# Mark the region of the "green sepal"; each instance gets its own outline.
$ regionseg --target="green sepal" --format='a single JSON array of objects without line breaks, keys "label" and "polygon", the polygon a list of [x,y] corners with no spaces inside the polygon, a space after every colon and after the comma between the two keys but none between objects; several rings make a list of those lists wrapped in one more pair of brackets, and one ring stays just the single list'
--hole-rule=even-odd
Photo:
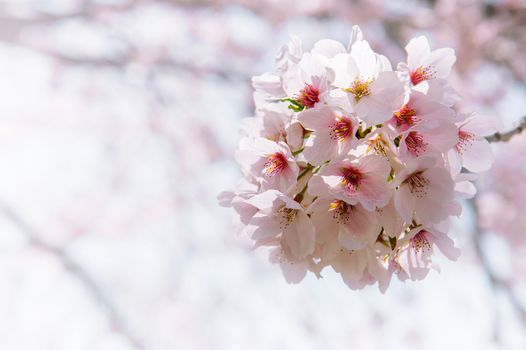
[{"label": "green sepal", "polygon": [[366,137],[372,130],[372,126],[370,126],[364,130],[363,131],[361,125],[356,132],[355,135],[358,139],[362,139]]},{"label": "green sepal", "polygon": [[390,173],[387,180],[390,184],[394,179],[395,172],[393,168],[391,168]]},{"label": "green sepal", "polygon": [[392,250],[394,250],[396,247],[397,242],[397,238],[395,237],[389,237],[389,243]]},{"label": "green sepal", "polygon": [[400,135],[396,137],[396,139],[395,137],[393,141],[397,148],[398,146],[399,148],[401,137]]},{"label": "green sepal", "polygon": [[279,101],[284,102],[288,102],[291,104],[287,107],[290,109],[294,111],[295,112],[300,112],[304,110],[306,108],[302,104],[295,100],[290,98],[284,98]]}]

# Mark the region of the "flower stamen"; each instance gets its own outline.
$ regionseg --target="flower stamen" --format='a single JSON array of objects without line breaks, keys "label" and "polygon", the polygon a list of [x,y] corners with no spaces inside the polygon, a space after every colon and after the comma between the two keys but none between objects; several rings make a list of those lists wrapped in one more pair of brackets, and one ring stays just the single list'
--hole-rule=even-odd
[{"label": "flower stamen", "polygon": [[340,224],[348,224],[348,223],[350,219],[350,214],[351,206],[350,206],[345,202],[341,200],[338,200],[331,202],[329,206],[329,211],[333,211],[333,219],[339,223]]},{"label": "flower stamen", "polygon": [[415,236],[410,239],[410,244],[413,249],[414,249],[415,253],[418,253],[431,250],[431,245],[427,237],[428,232],[424,230],[420,230]]},{"label": "flower stamen", "polygon": [[396,125],[399,127],[403,126],[408,127],[413,126],[418,120],[416,112],[414,109],[412,109],[406,104],[399,110],[394,113],[394,117],[396,121]]},{"label": "flower stamen", "polygon": [[342,177],[341,181],[345,188],[349,191],[356,191],[358,188],[362,180],[363,176],[361,172],[357,169],[353,167],[349,167],[347,168],[343,168],[342,171]]},{"label": "flower stamen", "polygon": [[357,102],[358,102],[364,97],[370,95],[370,91],[369,86],[372,81],[363,81],[359,79],[357,79],[352,83],[350,87],[344,89],[344,92],[345,91],[354,95],[356,103]]},{"label": "flower stamen", "polygon": [[372,138],[367,141],[368,146],[367,151],[368,153],[373,152],[378,155],[384,156],[387,157],[387,152],[386,147],[388,147],[387,141],[383,138],[382,134],[378,134],[378,135]]},{"label": "flower stamen", "polygon": [[420,67],[418,68],[414,71],[410,73],[410,78],[413,85],[416,85],[424,81],[429,80],[434,78],[436,74],[434,70],[433,71],[432,66],[427,66],[429,67]]},{"label": "flower stamen", "polygon": [[268,156],[265,163],[264,164],[264,174],[270,177],[274,176],[282,172],[288,165],[287,160],[283,153],[279,152],[273,154]]},{"label": "flower stamen", "polygon": [[426,189],[429,184],[429,180],[424,176],[422,171],[413,174],[405,180],[404,179],[404,183],[408,184],[410,189],[410,192],[418,197],[422,197],[427,193]]},{"label": "flower stamen", "polygon": [[459,154],[463,154],[463,153],[467,148],[473,144],[473,142],[475,135],[472,133],[461,130],[459,130],[458,135],[458,139],[459,139],[456,145],[455,144],[455,149]]},{"label": "flower stamen", "polygon": [[349,119],[342,117],[330,125],[330,130],[329,134],[331,139],[340,142],[344,141],[352,135],[353,131],[353,127],[351,122]]},{"label": "flower stamen", "polygon": [[424,152],[425,152],[426,148],[429,144],[424,141],[423,135],[415,131],[410,131],[412,132],[409,132],[405,140],[407,148],[408,151],[413,155],[417,157]]},{"label": "flower stamen", "polygon": [[318,89],[312,85],[306,83],[304,88],[299,92],[299,95],[296,100],[299,103],[303,106],[307,108],[312,108],[320,101],[319,97],[320,93]]},{"label": "flower stamen", "polygon": [[295,219],[297,214],[297,210],[285,207],[283,207],[278,211],[281,216],[280,221],[280,229],[283,230],[287,228],[294,220]]}]

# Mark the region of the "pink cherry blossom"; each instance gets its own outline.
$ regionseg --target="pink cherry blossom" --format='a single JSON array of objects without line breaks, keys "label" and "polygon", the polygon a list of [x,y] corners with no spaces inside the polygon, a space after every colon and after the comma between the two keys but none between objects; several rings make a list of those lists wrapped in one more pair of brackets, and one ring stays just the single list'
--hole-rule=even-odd
[{"label": "pink cherry blossom", "polygon": [[296,179],[299,169],[289,148],[284,142],[274,142],[264,138],[258,138],[252,140],[244,138],[240,144],[240,148],[236,153],[236,159],[242,166],[246,175],[260,185],[262,190],[267,189],[277,189],[285,193],[287,193],[294,189],[296,185]]},{"label": "pink cherry blossom", "polygon": [[435,247],[445,256],[452,261],[457,260],[460,255],[460,251],[455,247],[452,239],[445,233],[436,228],[430,227],[416,227],[406,233],[404,238],[400,241],[396,256],[397,256],[397,267],[402,271],[397,271],[403,276],[405,275],[413,280],[421,280],[426,276],[433,265],[433,258]]},{"label": "pink cherry blossom", "polygon": [[431,156],[440,157],[440,153],[446,153],[456,145],[458,141],[458,129],[452,122],[440,120],[435,123],[429,124],[419,124],[401,133],[400,137],[400,146],[399,150],[401,159],[406,160],[422,156]]},{"label": "pink cherry blossom", "polygon": [[424,81],[434,79],[445,79],[449,74],[452,66],[456,60],[455,54],[453,50],[449,48],[444,48],[433,50],[431,50],[428,40],[423,36],[412,39],[407,45],[405,49],[407,53],[407,64],[400,64],[398,69],[408,73],[410,82],[415,86]]},{"label": "pink cherry blossom", "polygon": [[337,234],[338,245],[350,250],[358,250],[374,243],[381,231],[381,227],[376,213],[367,211],[360,205],[352,205],[348,204],[342,200],[321,199],[316,201],[310,209],[311,213],[311,219],[315,227],[318,236],[333,232]]},{"label": "pink cherry blossom", "polygon": [[276,74],[264,74],[253,79],[255,116],[242,121],[243,138],[236,154],[244,179],[238,190],[220,195],[221,205],[230,206],[236,211],[235,224],[248,234],[255,247],[269,247],[271,263],[278,263],[288,283],[299,283],[309,271],[320,278],[325,268],[333,268],[350,288],[357,289],[376,282],[382,293],[386,291],[394,274],[401,280],[424,278],[433,265],[434,247],[453,260],[459,255],[448,235],[450,218],[462,214],[457,200],[474,196],[476,174],[461,172],[462,166],[471,171],[485,170],[491,162],[484,137],[492,132],[483,118],[456,114],[456,107],[460,97],[446,79],[456,56],[450,48],[431,51],[425,37],[418,38],[407,44],[408,62],[399,64],[394,72],[388,58],[373,51],[359,28],[354,26],[348,49],[337,41],[326,39],[316,42],[310,51],[304,51],[300,40],[294,37],[278,54]]},{"label": "pink cherry blossom", "polygon": [[484,137],[496,132],[496,124],[491,120],[474,115],[461,115],[461,119],[457,122],[458,130],[458,141],[455,146],[448,154],[450,165],[457,174],[462,166],[471,171],[478,173],[488,170],[492,163],[493,159],[493,155],[490,144]]},{"label": "pink cherry blossom", "polygon": [[258,110],[255,117],[244,118],[241,123],[241,130],[245,132],[247,136],[256,137],[262,137],[276,142],[281,141],[286,141],[287,132],[286,129],[290,123],[292,116],[286,108],[286,107],[281,108],[276,104],[271,107]]},{"label": "pink cherry blossom", "polygon": [[279,264],[286,281],[289,283],[300,283],[309,271],[316,273],[318,269],[313,259],[309,257],[298,259],[292,256],[290,249],[287,245],[281,244],[279,247],[271,248],[269,256],[269,261],[274,264]]},{"label": "pink cherry blossom", "polygon": [[269,190],[254,196],[246,201],[247,203],[257,208],[258,212],[251,218],[247,226],[247,231],[257,245],[274,245],[278,243],[282,244],[289,249],[292,255],[296,259],[301,259],[306,257],[314,251],[315,245],[315,234],[314,227],[302,206],[291,198],[275,190]]},{"label": "pink cherry blossom", "polygon": [[289,98],[295,101],[302,106],[306,108],[312,108],[324,102],[328,95],[329,91],[329,83],[327,79],[327,73],[323,58],[317,54],[305,53],[297,65],[283,74],[282,79],[283,86]]},{"label": "pink cherry blossom", "polygon": [[367,154],[375,154],[383,157],[389,161],[392,170],[396,171],[403,166],[399,158],[399,148],[395,145],[394,138],[395,137],[391,137],[392,132],[385,126],[375,129],[363,140],[363,144],[367,146],[364,153]]},{"label": "pink cherry blossom", "polygon": [[388,203],[391,196],[390,185],[386,182],[390,172],[390,168],[389,164],[385,158],[374,155],[369,155],[361,158],[340,160],[325,167],[309,181],[309,185],[308,189],[309,193],[315,196],[325,197],[331,195],[352,205],[360,203],[367,211],[373,211],[377,207],[383,207]]},{"label": "pink cherry blossom", "polygon": [[237,214],[234,218],[234,224],[241,232],[257,211],[257,208],[247,202],[247,200],[253,197],[257,192],[257,186],[242,180],[236,192],[230,191],[223,191],[218,196],[219,205],[223,207],[232,207]]},{"label": "pink cherry blossom", "polygon": [[439,121],[445,121],[454,122],[455,113],[452,109],[437,102],[418,91],[413,91],[410,96],[409,100],[399,109],[395,111],[389,121],[389,125],[399,132],[408,130],[421,123],[431,124],[430,126]]},{"label": "pink cherry blossom", "polygon": [[436,160],[428,157],[422,157],[411,161],[406,164],[406,168],[396,175],[394,183],[398,188],[394,195],[395,205],[400,215],[408,224],[415,220],[419,223],[430,224],[437,223],[445,219],[451,215],[459,215],[461,210],[460,206],[455,200],[455,184],[449,171],[442,167],[436,164]]},{"label": "pink cherry blossom", "polygon": [[375,283],[377,281],[381,281],[387,278],[387,268],[382,259],[385,251],[384,247],[378,243],[364,249],[355,251],[342,248],[338,254],[331,260],[331,265],[341,276],[343,281],[352,289],[361,289],[367,285]]},{"label": "pink cherry blossom", "polygon": [[[362,119],[369,124],[378,124],[386,120],[392,115],[392,111],[400,107],[404,97],[404,87],[397,75],[392,69],[388,60],[383,56],[376,54],[365,40],[358,40],[352,46],[349,54],[337,54],[328,69],[330,81],[346,93],[353,110]],[[341,90],[335,93],[341,97]]]},{"label": "pink cherry blossom", "polygon": [[314,165],[320,165],[331,159],[337,158],[340,155],[346,154],[350,151],[356,140],[355,133],[358,127],[358,122],[356,118],[345,114],[329,107],[322,107],[318,109],[311,109],[303,112],[298,115],[298,120],[303,126],[306,129],[313,132],[307,140],[305,144],[303,153],[307,161]]}]

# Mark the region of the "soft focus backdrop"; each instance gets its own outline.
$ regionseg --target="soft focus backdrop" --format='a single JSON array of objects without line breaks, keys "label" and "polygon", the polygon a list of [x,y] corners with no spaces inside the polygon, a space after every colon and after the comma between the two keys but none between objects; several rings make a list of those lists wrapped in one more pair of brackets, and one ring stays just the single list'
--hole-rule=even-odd
[{"label": "soft focus backdrop", "polygon": [[345,349],[526,349],[526,334],[526,133],[513,138],[511,143],[495,144],[496,167],[479,180],[480,193],[474,201],[467,202],[453,234],[464,253],[458,262],[441,261],[442,270],[419,283],[395,283],[385,296],[372,287],[353,292],[329,270],[322,281],[309,277],[299,285],[286,285],[278,267],[268,264],[265,251],[250,251],[246,240],[233,234],[230,211],[217,207],[215,196],[222,190],[234,187],[239,172],[231,156],[237,143],[240,118],[252,115],[250,76],[272,70],[275,53],[292,33],[302,37],[306,48],[322,37],[348,42],[352,24],[359,24],[373,47],[395,61],[404,59],[403,46],[415,35],[426,34],[435,47],[455,47],[458,59],[452,82],[465,99],[459,109],[502,119],[502,130],[511,129],[526,112],[526,0],[164,0],[2,0],[0,8],[0,349],[128,350]]}]

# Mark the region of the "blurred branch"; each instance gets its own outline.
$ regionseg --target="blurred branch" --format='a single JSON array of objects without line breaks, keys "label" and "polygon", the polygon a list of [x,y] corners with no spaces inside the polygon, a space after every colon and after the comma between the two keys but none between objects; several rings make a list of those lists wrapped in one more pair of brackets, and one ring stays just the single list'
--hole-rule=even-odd
[{"label": "blurred branch", "polygon": [[[201,66],[193,63],[173,60],[174,59],[159,59],[151,63],[152,69],[169,70],[191,72],[206,75],[212,75],[225,80],[240,80],[249,81],[249,74],[241,71],[209,66]],[[120,59],[100,58],[78,57],[70,57],[54,52],[40,50],[29,47],[32,49],[48,56],[62,63],[70,65],[75,65],[99,68],[104,67],[108,68],[123,69],[133,63],[133,59],[126,56]]]},{"label": "blurred branch", "polygon": [[104,311],[110,320],[113,329],[124,337],[132,344],[135,349],[140,350],[146,349],[142,344],[126,326],[121,315],[118,312],[116,308],[102,290],[88,273],[79,264],[75,262],[67,252],[59,248],[46,243],[14,209],[6,203],[0,202],[0,210],[4,215],[8,219],[26,236],[30,244],[40,248],[54,256],[60,261],[64,268],[79,280],[87,292]]},{"label": "blurred branch", "polygon": [[[89,0],[85,0],[81,8],[74,12],[63,14],[52,14],[34,10],[32,17],[27,18],[4,14],[0,5],[0,41],[26,48],[54,59],[63,64],[93,67],[107,67],[117,69],[123,68],[132,63],[140,63],[140,48],[135,47],[132,43],[102,21],[99,21],[99,13],[112,12],[121,12],[130,11],[141,3],[137,0],[130,0],[121,4],[109,5],[97,4]],[[36,29],[55,24],[59,22],[68,20],[77,18],[106,27],[119,40],[126,50],[115,57],[79,57],[71,56],[26,42],[23,38],[23,32],[30,28]],[[198,74],[213,75],[226,80],[240,80],[249,81],[249,73],[239,69],[233,65],[229,67],[222,66],[200,65],[191,61],[179,61],[171,57],[160,57],[156,60],[148,63],[155,69],[186,71]],[[203,1],[187,0],[180,3],[186,5],[213,5],[215,1]],[[166,0],[165,2],[170,5],[178,5],[180,1]]]},{"label": "blurred branch", "polygon": [[483,231],[479,224],[479,213],[476,204],[476,196],[468,202],[474,214],[474,227],[472,239],[476,254],[482,266],[483,271],[488,279],[488,280],[495,291],[502,291],[507,298],[509,302],[518,315],[523,327],[526,329],[526,307],[521,302],[511,285],[505,280],[499,277],[494,273],[489,260],[484,252],[482,245],[482,239],[484,235]]},{"label": "blurred branch", "polygon": [[[55,60],[60,63],[73,66],[81,66],[99,68],[103,68],[124,69],[130,64],[134,63],[133,54],[129,53],[118,58],[100,57],[79,57],[67,56],[58,52],[47,50],[23,43],[7,40],[8,42],[47,56]],[[250,74],[238,69],[208,66],[202,66],[194,63],[179,61],[169,58],[160,58],[150,64],[152,68],[159,69],[183,71],[206,75],[212,75],[225,80],[234,80],[249,81]],[[0,33],[0,41],[6,41],[2,38]],[[132,53],[134,50],[130,50]]]},{"label": "blurred branch", "polygon": [[518,126],[511,130],[507,132],[503,133],[496,133],[492,135],[486,137],[486,139],[490,142],[502,142],[509,141],[514,135],[519,134],[524,130],[526,129],[526,117],[523,117],[521,121]]}]

